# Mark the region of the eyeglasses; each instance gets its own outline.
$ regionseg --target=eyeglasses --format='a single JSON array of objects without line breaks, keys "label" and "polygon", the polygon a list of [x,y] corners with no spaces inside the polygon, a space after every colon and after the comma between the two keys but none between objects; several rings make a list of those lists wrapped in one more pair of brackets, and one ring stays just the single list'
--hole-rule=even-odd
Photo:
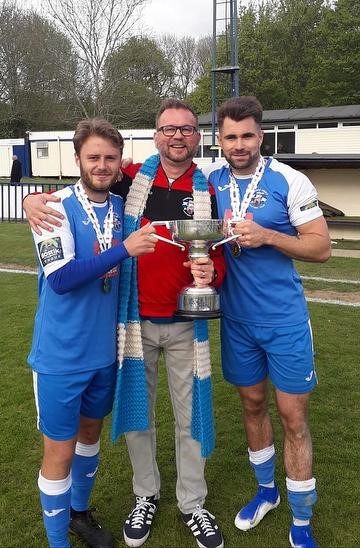
[{"label": "eyeglasses", "polygon": [[194,133],[198,131],[196,127],[190,125],[180,126],[175,126],[170,125],[166,126],[163,126],[157,129],[158,132],[162,132],[164,136],[169,137],[174,137],[178,129],[181,133],[184,137],[189,137],[193,135],[194,135]]}]

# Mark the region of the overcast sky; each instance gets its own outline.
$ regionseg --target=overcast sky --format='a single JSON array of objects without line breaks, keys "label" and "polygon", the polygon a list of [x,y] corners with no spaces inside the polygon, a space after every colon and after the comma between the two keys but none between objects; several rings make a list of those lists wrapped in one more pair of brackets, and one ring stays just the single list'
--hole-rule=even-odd
[{"label": "overcast sky", "polygon": [[143,24],[154,34],[170,33],[179,36],[190,35],[196,38],[206,35],[212,34],[212,22],[213,0],[150,0],[148,4],[143,11]]},{"label": "overcast sky", "polygon": [[[156,35],[167,33],[174,34],[181,36],[190,35],[196,38],[207,35],[212,34],[212,22],[213,0],[149,0],[146,6],[143,10],[143,14],[140,23],[139,30]],[[24,6],[37,8],[42,4],[41,0],[19,0],[19,4]]]}]

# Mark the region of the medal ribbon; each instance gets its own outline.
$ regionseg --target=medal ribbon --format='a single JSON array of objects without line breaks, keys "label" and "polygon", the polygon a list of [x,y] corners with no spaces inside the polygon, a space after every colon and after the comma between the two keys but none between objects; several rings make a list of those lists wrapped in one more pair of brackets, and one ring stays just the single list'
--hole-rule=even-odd
[{"label": "medal ribbon", "polygon": [[87,195],[80,180],[74,185],[75,194],[88,217],[95,232],[101,252],[103,252],[110,248],[112,243],[112,238],[114,223],[114,218],[113,205],[110,199],[108,201],[108,211],[104,220],[103,229],[101,229],[100,224],[92,204]]},{"label": "medal ribbon", "polygon": [[247,210],[254,195],[256,189],[262,177],[266,164],[265,160],[261,155],[255,171],[255,172],[250,182],[247,187],[243,200],[241,202],[239,187],[235,178],[231,170],[229,175],[230,191],[230,197],[232,213],[232,217],[231,221],[241,221],[245,219],[245,215]]}]

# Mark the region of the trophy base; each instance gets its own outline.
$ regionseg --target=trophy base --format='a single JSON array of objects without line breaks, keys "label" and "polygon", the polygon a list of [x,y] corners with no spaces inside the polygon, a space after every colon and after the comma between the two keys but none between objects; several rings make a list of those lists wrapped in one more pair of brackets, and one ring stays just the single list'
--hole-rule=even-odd
[{"label": "trophy base", "polygon": [[175,314],[176,316],[184,318],[195,319],[212,319],[221,317],[220,304],[220,298],[215,288],[211,286],[199,287],[192,285],[183,288],[178,297],[178,309]]},{"label": "trophy base", "polygon": [[216,319],[221,318],[222,314],[220,310],[212,311],[191,311],[179,310],[175,312],[174,316],[180,318],[194,320],[198,320],[205,319],[203,320],[212,319]]}]

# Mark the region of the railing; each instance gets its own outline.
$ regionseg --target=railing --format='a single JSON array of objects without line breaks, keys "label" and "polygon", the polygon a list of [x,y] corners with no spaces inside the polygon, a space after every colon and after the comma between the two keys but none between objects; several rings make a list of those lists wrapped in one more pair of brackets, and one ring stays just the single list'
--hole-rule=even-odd
[{"label": "railing", "polygon": [[26,216],[22,208],[22,203],[25,196],[30,193],[35,192],[49,192],[58,190],[67,185],[63,183],[46,182],[36,183],[20,183],[0,182],[0,222],[23,222],[26,220]]}]

